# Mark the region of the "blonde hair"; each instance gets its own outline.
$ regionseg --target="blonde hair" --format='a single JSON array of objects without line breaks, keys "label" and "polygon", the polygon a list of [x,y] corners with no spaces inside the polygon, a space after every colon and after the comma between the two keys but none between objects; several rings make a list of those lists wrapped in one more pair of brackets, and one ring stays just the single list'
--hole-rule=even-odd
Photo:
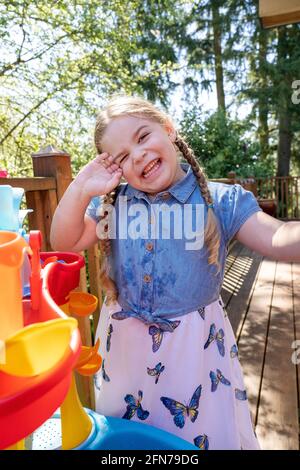
[{"label": "blonde hair", "polygon": [[[171,121],[168,115],[161,111],[150,102],[139,97],[121,96],[115,96],[109,101],[107,105],[97,117],[94,138],[96,148],[98,153],[102,153],[101,142],[106,129],[109,123],[115,118],[128,115],[140,117],[165,125]],[[204,170],[198,163],[192,150],[178,133],[174,142],[175,146],[190,165],[199,185],[202,196],[208,206],[207,221],[204,234],[204,242],[208,250],[208,263],[217,266],[217,275],[221,268],[219,260],[220,236],[218,222],[212,207],[213,201],[208,187],[207,180]],[[102,287],[106,294],[106,301],[107,305],[111,302],[117,300],[118,294],[116,286],[112,279],[109,276],[108,256],[110,253],[110,242],[108,237],[100,241],[100,247],[103,257],[100,272],[100,279]],[[105,196],[103,202],[103,211],[99,214],[106,231],[108,230],[108,213],[105,209],[105,205],[114,203],[116,196],[116,189]]]}]

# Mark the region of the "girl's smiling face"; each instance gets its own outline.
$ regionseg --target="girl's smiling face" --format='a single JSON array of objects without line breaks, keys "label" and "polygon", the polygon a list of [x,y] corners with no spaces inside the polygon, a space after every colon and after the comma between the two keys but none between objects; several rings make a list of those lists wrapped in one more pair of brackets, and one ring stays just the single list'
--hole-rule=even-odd
[{"label": "girl's smiling face", "polygon": [[127,115],[115,118],[108,124],[101,142],[102,151],[112,155],[114,160],[123,170],[123,176],[127,181],[134,188],[153,195],[159,192],[167,189],[177,181],[185,176],[185,173],[180,166],[174,144],[176,134],[173,126],[169,122],[164,126],[156,122],[140,117]]}]

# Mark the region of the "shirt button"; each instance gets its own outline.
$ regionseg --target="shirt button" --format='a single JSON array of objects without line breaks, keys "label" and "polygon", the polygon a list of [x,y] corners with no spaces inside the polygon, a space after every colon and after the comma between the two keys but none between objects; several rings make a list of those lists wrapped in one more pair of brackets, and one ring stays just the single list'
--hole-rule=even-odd
[{"label": "shirt button", "polygon": [[153,244],[150,242],[146,244],[146,248],[148,251],[152,251],[153,249]]},{"label": "shirt button", "polygon": [[151,276],[150,276],[146,274],[143,278],[146,283],[149,283],[151,280]]},{"label": "shirt button", "polygon": [[166,200],[169,199],[170,195],[168,192],[166,192],[161,195],[162,199]]}]

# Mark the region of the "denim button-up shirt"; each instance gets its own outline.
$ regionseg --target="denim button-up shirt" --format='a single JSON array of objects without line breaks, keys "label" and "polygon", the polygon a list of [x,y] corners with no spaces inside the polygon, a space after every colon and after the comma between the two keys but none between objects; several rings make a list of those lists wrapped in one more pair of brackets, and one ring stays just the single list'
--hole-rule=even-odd
[{"label": "denim button-up shirt", "polygon": [[[214,182],[207,183],[214,203],[214,212],[217,218],[220,232],[220,245],[219,260],[222,268],[217,275],[216,265],[208,265],[208,250],[201,242],[192,249],[187,249],[187,244],[190,240],[184,233],[185,218],[177,217],[169,211],[172,207],[182,214],[189,207],[190,225],[192,229],[200,229],[195,220],[200,221],[202,235],[207,219],[207,207],[190,165],[182,163],[181,167],[186,173],[185,177],[166,190],[159,193],[152,199],[145,193],[126,184],[119,185],[115,205],[115,218],[112,224],[114,235],[111,240],[110,277],[115,281],[119,294],[118,301],[123,310],[119,315],[120,319],[130,316],[137,317],[147,323],[159,323],[168,329],[170,324],[168,318],[183,315],[207,305],[218,299],[222,285],[228,244],[245,221],[254,213],[261,210],[252,192],[244,190],[239,184],[230,185]],[[87,214],[97,222],[102,197],[93,197],[87,209]],[[168,223],[165,228],[161,221],[165,219]],[[179,233],[182,226],[183,236]]]}]

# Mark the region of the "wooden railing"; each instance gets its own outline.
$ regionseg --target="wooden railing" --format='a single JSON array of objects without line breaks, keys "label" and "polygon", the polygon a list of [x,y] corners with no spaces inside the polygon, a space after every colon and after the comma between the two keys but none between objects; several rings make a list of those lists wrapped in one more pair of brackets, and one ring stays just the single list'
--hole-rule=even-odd
[{"label": "wooden railing", "polygon": [[262,177],[240,178],[233,172],[229,172],[228,178],[212,180],[230,184],[239,183],[246,189],[252,191],[262,208],[263,207],[272,202],[274,203],[274,217],[285,220],[300,220],[300,176],[270,177]]},{"label": "wooden railing", "polygon": [[276,202],[276,217],[282,219],[289,220],[296,219],[300,219],[300,176],[293,177],[289,176],[287,177],[276,177],[256,178],[258,198],[274,199]]}]

